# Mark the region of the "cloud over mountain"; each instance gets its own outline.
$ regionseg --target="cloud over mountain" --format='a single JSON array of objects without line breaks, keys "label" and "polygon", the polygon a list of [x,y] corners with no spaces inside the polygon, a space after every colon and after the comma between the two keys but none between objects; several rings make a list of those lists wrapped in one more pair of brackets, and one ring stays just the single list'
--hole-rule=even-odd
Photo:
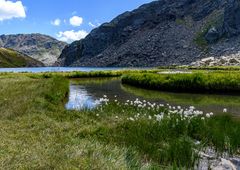
[{"label": "cloud over mountain", "polygon": [[57,35],[58,39],[62,41],[69,42],[69,43],[77,40],[80,40],[86,37],[88,34],[85,30],[81,30],[77,31],[72,30],[70,31],[59,32]]}]

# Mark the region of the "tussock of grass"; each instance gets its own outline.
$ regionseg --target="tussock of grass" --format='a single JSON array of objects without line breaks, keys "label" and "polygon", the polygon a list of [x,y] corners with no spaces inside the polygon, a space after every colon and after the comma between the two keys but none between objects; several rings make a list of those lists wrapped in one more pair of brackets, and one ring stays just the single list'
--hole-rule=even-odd
[{"label": "tussock of grass", "polygon": [[204,73],[182,74],[150,74],[152,73],[146,74],[130,74],[122,76],[122,83],[126,84],[152,89],[180,92],[240,92],[240,74],[232,72],[213,73]]}]

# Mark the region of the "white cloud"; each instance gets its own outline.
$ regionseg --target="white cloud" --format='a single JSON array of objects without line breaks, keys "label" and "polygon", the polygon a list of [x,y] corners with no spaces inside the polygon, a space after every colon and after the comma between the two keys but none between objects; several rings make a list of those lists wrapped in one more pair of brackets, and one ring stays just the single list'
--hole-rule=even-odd
[{"label": "white cloud", "polygon": [[88,34],[85,30],[81,30],[77,31],[71,30],[72,31],[59,32],[57,35],[57,36],[59,40],[71,43],[71,42],[85,38]]},{"label": "white cloud", "polygon": [[83,22],[83,18],[78,16],[74,16],[70,18],[69,21],[72,26],[80,26]]},{"label": "white cloud", "polygon": [[53,21],[51,21],[51,24],[55,26],[60,26],[61,22],[61,20],[60,19],[56,19]]},{"label": "white cloud", "polygon": [[26,16],[25,8],[24,7],[21,1],[11,2],[13,1],[5,0],[0,0],[0,21],[16,18],[25,18]]}]

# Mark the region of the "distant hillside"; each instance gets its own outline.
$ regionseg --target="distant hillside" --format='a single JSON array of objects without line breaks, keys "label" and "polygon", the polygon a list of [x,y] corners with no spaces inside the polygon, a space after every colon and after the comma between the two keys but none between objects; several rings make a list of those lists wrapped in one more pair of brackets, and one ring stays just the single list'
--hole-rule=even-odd
[{"label": "distant hillside", "polygon": [[62,50],[67,44],[64,42],[59,41],[49,36],[40,34],[18,34],[14,35],[1,35],[0,38],[0,47],[9,48],[13,49],[29,56],[37,60],[42,62],[47,66],[49,66],[56,62],[57,59],[61,53]]},{"label": "distant hillside", "polygon": [[44,64],[39,61],[36,60],[31,58],[31,57],[25,55],[10,49],[2,48],[0,48],[0,66],[1,68],[14,67],[35,67],[44,66]]},{"label": "distant hillside", "polygon": [[[130,12],[126,12],[120,15],[108,23],[104,23],[99,27],[95,29],[84,39],[74,42],[70,45],[66,46],[57,62],[63,66],[150,66],[173,65],[188,65],[204,58],[213,57],[205,63],[211,65],[240,65],[240,1],[238,0],[157,0],[150,3],[143,5],[137,9]],[[214,63],[215,58],[219,59]]]}]

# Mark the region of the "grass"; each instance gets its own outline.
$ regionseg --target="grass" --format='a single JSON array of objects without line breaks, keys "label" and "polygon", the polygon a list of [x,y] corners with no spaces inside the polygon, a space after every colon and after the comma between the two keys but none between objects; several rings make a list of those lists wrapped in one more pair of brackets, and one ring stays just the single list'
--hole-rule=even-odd
[{"label": "grass", "polygon": [[18,67],[35,66],[43,66],[43,64],[42,63],[27,56],[10,49],[2,48],[0,48],[0,67]]},{"label": "grass", "polygon": [[[69,81],[64,76],[56,75],[45,78],[43,77],[33,77],[28,74],[0,74],[0,122],[1,126],[0,131],[0,169],[163,169],[192,168],[197,161],[198,157],[193,149],[200,149],[209,146],[213,147],[220,153],[227,152],[231,154],[239,154],[239,137],[240,123],[229,116],[216,116],[203,120],[204,115],[194,116],[184,118],[182,114],[174,113],[166,107],[155,107],[150,108],[146,107],[140,108],[138,104],[121,104],[113,101],[94,110],[70,111],[65,110],[64,105],[68,91]],[[159,122],[154,116],[162,112],[164,115]],[[200,145],[195,144],[196,140],[202,141]]]},{"label": "grass", "polygon": [[128,93],[132,94],[139,97],[145,98],[151,100],[151,99],[164,101],[168,103],[174,103],[180,105],[188,105],[186,106],[192,105],[196,106],[205,107],[210,105],[221,106],[226,106],[227,108],[234,107],[240,107],[240,100],[239,96],[235,95],[236,96],[228,95],[224,95],[208,94],[202,95],[202,94],[182,93],[165,92],[161,91],[151,91],[149,90],[127,85],[122,85],[121,88]]},{"label": "grass", "polygon": [[143,74],[130,74],[122,76],[122,83],[131,85],[150,89],[154,89],[166,91],[183,92],[199,92],[210,93],[214,92],[231,93],[235,92],[240,93],[240,74],[237,72],[213,72],[211,73],[197,72],[190,74],[157,74],[153,73]]}]

